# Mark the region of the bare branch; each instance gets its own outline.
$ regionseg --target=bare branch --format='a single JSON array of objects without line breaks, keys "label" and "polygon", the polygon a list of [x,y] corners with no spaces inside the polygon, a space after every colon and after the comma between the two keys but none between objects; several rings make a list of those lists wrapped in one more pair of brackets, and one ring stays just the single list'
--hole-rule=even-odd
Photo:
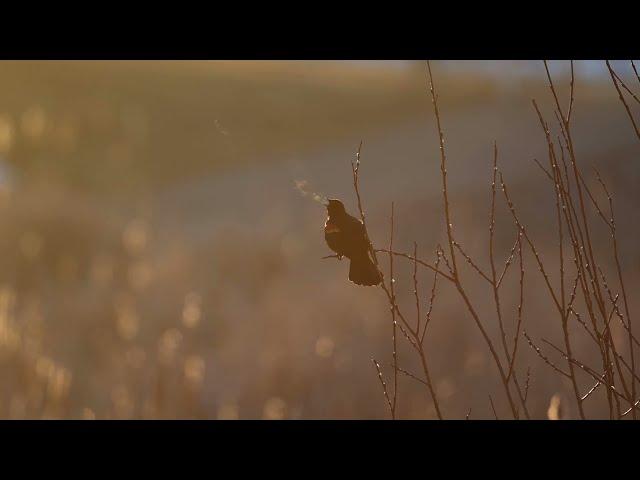
[{"label": "bare branch", "polygon": [[626,111],[638,139],[640,139],[640,131],[635,121],[632,113],[619,87],[617,77],[608,60],[607,59],[606,64],[609,71],[612,81],[622,103]]},{"label": "bare branch", "polygon": [[382,248],[377,248],[373,250],[377,253],[384,253],[388,254],[390,253],[398,257],[402,257],[407,259],[413,262],[417,262],[418,264],[435,272],[442,276],[448,280],[453,282],[454,281],[453,277],[440,270],[436,267],[424,261],[409,254],[401,252],[393,251],[390,252],[388,249]]},{"label": "bare branch", "polygon": [[[396,419],[397,392],[398,388],[398,366],[396,328],[397,330],[396,313],[395,281],[394,274],[394,256],[390,252],[389,256],[390,287],[391,301],[392,327],[393,350],[394,378],[394,389],[392,407],[393,405],[392,417]],[[394,204],[392,201],[391,206],[390,229],[389,252],[393,251],[394,229]]]},{"label": "bare branch", "polygon": [[495,408],[491,395],[489,395],[489,398],[491,406],[494,416],[496,420],[499,420],[498,416],[496,412]]},{"label": "bare branch", "polygon": [[523,336],[526,338],[528,343],[534,350],[542,360],[554,370],[567,378],[571,378],[571,375],[562,370],[558,367],[552,362],[543,354],[538,346],[533,343],[533,342],[526,332],[527,331],[523,331]]},{"label": "bare branch", "polygon": [[[438,271],[436,270],[433,281],[432,286],[429,303],[429,307],[426,316],[423,332],[421,338],[421,344],[423,344],[427,328],[431,320],[431,315],[435,299],[438,275]],[[436,263],[436,267],[438,266],[441,258],[441,254],[440,249],[436,251],[437,258]]]},{"label": "bare branch", "polygon": [[372,357],[372,361],[376,369],[378,376],[383,392],[385,398],[387,402],[392,418],[394,418],[394,411],[387,390],[386,383],[383,378],[379,363],[374,359]]},{"label": "bare branch", "polygon": [[428,386],[427,382],[426,382],[415,375],[405,370],[400,367],[395,365],[390,365],[394,368],[397,368],[398,371],[403,374],[421,383],[426,386]]},{"label": "bare branch", "polygon": [[461,246],[457,241],[454,241],[454,245],[460,252],[466,260],[468,264],[472,266],[475,271],[484,279],[491,284],[493,284],[493,281],[482,271],[464,251]]}]

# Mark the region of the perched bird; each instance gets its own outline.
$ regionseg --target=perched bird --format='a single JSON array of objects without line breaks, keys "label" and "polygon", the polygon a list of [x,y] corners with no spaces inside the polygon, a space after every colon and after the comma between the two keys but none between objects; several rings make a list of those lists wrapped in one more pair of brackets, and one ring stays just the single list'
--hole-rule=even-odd
[{"label": "perched bird", "polygon": [[369,254],[369,247],[364,226],[360,220],[348,214],[342,202],[336,199],[329,199],[326,204],[328,215],[324,228],[326,243],[340,258],[344,256],[350,259],[349,280],[359,285],[368,286],[378,285],[382,280],[382,275],[372,260]]}]

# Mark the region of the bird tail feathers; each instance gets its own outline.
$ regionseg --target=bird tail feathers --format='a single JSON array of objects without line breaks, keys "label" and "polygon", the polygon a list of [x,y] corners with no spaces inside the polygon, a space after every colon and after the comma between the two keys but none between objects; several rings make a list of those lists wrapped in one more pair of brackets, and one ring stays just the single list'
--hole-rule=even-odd
[{"label": "bird tail feathers", "polygon": [[367,286],[371,286],[378,285],[382,280],[382,275],[376,266],[372,261],[368,254],[365,256],[352,258],[350,263],[349,280],[358,285]]}]

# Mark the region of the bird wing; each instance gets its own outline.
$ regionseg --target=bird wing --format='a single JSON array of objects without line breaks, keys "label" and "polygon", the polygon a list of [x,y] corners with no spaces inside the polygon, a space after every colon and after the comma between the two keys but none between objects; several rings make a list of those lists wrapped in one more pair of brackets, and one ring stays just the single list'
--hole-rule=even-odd
[{"label": "bird wing", "polygon": [[359,245],[364,249],[368,249],[368,245],[366,231],[363,223],[361,220],[351,216],[349,216],[348,227],[349,232],[349,236],[353,242]]}]

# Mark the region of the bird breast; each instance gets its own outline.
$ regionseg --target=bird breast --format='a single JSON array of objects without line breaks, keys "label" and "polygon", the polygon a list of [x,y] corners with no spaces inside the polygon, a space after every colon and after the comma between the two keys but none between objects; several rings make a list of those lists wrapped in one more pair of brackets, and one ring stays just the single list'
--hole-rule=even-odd
[{"label": "bird breast", "polygon": [[327,219],[327,220],[324,227],[325,234],[338,233],[341,231],[339,227],[334,223],[329,220],[331,219]]}]

